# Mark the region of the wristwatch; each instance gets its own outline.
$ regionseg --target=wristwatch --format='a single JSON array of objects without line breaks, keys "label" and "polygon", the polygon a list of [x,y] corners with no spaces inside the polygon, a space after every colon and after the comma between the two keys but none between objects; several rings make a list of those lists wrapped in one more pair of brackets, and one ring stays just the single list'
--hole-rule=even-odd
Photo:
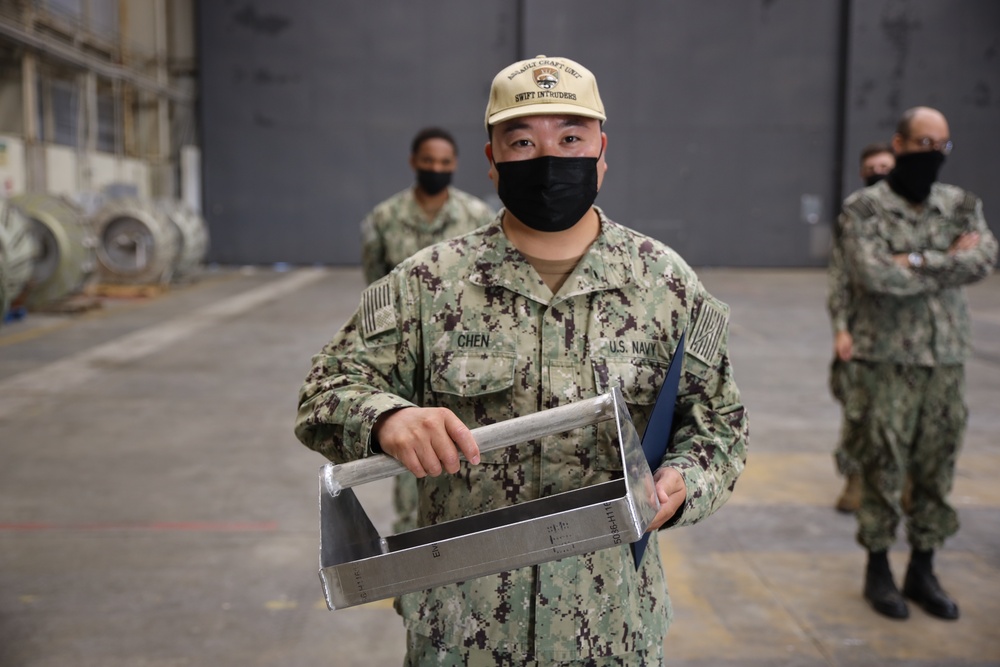
[{"label": "wristwatch", "polygon": [[918,252],[912,252],[908,254],[907,259],[909,266],[914,269],[923,267],[924,262],[924,258],[922,254]]}]

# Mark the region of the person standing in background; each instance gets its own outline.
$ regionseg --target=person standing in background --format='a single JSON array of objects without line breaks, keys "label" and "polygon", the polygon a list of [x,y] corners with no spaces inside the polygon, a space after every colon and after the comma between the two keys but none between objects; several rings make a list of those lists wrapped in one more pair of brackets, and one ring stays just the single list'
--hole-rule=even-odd
[{"label": "person standing in background", "polygon": [[[968,419],[964,397],[964,364],[971,352],[971,330],[964,286],[981,280],[991,273],[997,260],[998,243],[985,221],[981,199],[958,187],[938,182],[938,171],[953,148],[948,123],[940,110],[917,106],[903,113],[892,140],[897,163],[886,179],[847,198],[838,221],[852,287],[852,362],[856,375],[851,394],[858,401],[861,436],[851,452],[862,468],[862,497],[857,516],[857,541],[868,553],[863,593],[876,612],[898,620],[910,616],[905,596],[933,616],[950,620],[959,618],[959,606],[942,588],[933,570],[933,555],[959,528],[958,514],[949,501],[956,463]],[[897,588],[888,562],[888,551],[895,541],[897,528],[903,516],[911,554],[902,592]],[[902,511],[901,497],[907,473],[912,484],[909,512]]]},{"label": "person standing in background", "polygon": [[[415,174],[415,184],[380,203],[362,221],[362,261],[366,282],[370,284],[385,276],[399,263],[419,250],[434,243],[465,234],[492,221],[496,214],[485,202],[450,185],[458,163],[458,150],[456,142],[450,133],[438,126],[421,129],[412,140],[409,163]],[[416,527],[417,498],[416,482],[412,475],[404,474],[395,477],[393,502],[397,517],[392,527],[398,533]]]},{"label": "person standing in background", "polygon": [[429,127],[419,131],[412,140],[409,163],[415,174],[416,183],[380,203],[361,222],[362,248],[362,262],[366,281],[369,285],[389,273],[397,264],[419,250],[434,243],[467,233],[492,221],[496,214],[484,201],[451,185],[452,179],[458,165],[458,147],[452,135],[443,128]]},{"label": "person standing in background", "polygon": [[[843,416],[839,441],[834,456],[838,472],[845,478],[845,486],[835,504],[836,510],[846,513],[856,512],[860,504],[861,488],[860,469],[857,463],[847,452],[851,441],[858,438],[856,407],[848,398],[853,373],[849,363],[852,356],[851,322],[852,318],[850,277],[844,264],[840,237],[834,233],[828,268],[828,297],[827,306],[834,334],[834,354],[830,369],[829,385],[834,398],[842,404]],[[859,175],[867,188],[886,177],[895,165],[895,157],[889,144],[877,141],[864,147],[860,156]]]}]

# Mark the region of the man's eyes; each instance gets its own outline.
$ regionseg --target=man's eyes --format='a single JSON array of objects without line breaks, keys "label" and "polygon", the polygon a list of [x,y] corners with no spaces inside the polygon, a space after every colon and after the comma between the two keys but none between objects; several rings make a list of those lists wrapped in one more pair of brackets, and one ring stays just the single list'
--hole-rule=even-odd
[{"label": "man's eyes", "polygon": [[[511,142],[511,145],[515,147],[529,147],[534,145],[533,141],[529,139],[518,139]],[[582,138],[576,135],[569,135],[561,139],[561,143],[577,143],[583,140]]]}]

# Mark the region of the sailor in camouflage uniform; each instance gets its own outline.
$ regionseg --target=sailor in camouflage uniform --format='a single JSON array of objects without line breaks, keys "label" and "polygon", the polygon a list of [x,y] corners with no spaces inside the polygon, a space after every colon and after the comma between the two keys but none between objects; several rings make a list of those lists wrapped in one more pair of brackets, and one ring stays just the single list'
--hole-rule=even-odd
[{"label": "sailor in camouflage uniform", "polygon": [[[362,222],[362,263],[366,280],[370,284],[388,274],[397,264],[417,251],[434,243],[467,233],[493,221],[495,213],[485,202],[450,185],[457,163],[458,146],[451,134],[440,128],[430,127],[418,132],[411,144],[410,164],[416,175],[416,184],[378,204]],[[417,491],[413,476],[397,476],[394,480],[394,505],[398,517],[393,526],[396,533],[416,527]]]},{"label": "sailor in camouflage uniform", "polygon": [[[837,470],[845,479],[845,486],[835,505],[837,510],[843,512],[856,512],[860,504],[861,486],[860,466],[848,453],[853,441],[858,440],[858,415],[848,410],[847,395],[853,385],[853,367],[851,363],[853,342],[851,328],[853,318],[850,275],[843,259],[843,251],[840,234],[834,233],[828,267],[828,292],[827,307],[834,335],[834,354],[830,369],[829,386],[834,397],[844,408],[839,442],[834,454]],[[860,176],[867,188],[884,179],[894,165],[895,161],[891,146],[883,141],[865,146],[860,155]]]},{"label": "sailor in camouflage uniform", "polygon": [[434,243],[467,233],[492,221],[496,214],[485,202],[450,185],[453,174],[457,166],[457,145],[450,133],[440,128],[424,128],[414,138],[411,145],[410,164],[416,175],[416,183],[377,205],[361,223],[362,245],[362,262],[366,280],[369,284],[388,274],[396,265],[417,251]]},{"label": "sailor in camouflage uniform", "polygon": [[[932,569],[933,552],[958,530],[958,516],[948,500],[967,417],[964,399],[964,364],[970,353],[970,321],[963,286],[981,280],[991,272],[997,258],[997,240],[986,225],[980,199],[961,188],[936,182],[939,169],[951,147],[947,122],[939,111],[919,106],[904,113],[893,139],[897,165],[885,180],[847,198],[839,221],[856,304],[852,334],[857,387],[849,396],[861,418],[862,439],[854,453],[863,470],[863,490],[856,539],[869,551],[864,594],[876,611],[892,618],[906,618],[909,612],[904,595],[938,618],[958,619],[958,605],[944,592]],[[906,473],[912,480],[910,509],[906,516],[906,533],[912,552],[901,595],[894,582],[886,557],[902,515],[900,499]]]},{"label": "sailor in camouflage uniform", "polygon": [[0,255],[0,326],[2,326],[7,312],[7,308],[8,304],[7,299],[7,292],[8,292],[5,275],[6,271],[4,262],[4,258]]},{"label": "sailor in camouflage uniform", "polygon": [[[708,293],[690,267],[670,248],[613,222],[593,203],[605,172],[604,110],[593,74],[572,60],[541,56],[506,67],[494,80],[486,116],[490,173],[505,207],[490,226],[419,252],[365,291],[358,312],[317,356],[300,394],[296,434],[305,444],[338,463],[385,451],[420,477],[420,524],[426,526],[611,480],[623,474],[613,426],[608,422],[481,454],[468,429],[584,400],[620,387],[641,434],[682,333],[688,333],[670,446],[654,477],[661,509],[650,528],[690,526],[718,510],[729,498],[745,463],[749,427],[728,355],[728,307]],[[396,601],[408,631],[406,665],[661,665],[665,633],[673,617],[657,542],[653,538],[637,571],[628,544],[406,595]]]}]

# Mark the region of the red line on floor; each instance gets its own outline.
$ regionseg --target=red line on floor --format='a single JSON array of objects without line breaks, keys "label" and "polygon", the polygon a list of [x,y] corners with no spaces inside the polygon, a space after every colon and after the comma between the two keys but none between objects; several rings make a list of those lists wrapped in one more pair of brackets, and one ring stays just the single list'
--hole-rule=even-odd
[{"label": "red line on floor", "polygon": [[85,532],[124,531],[175,532],[272,532],[277,530],[278,526],[277,522],[206,522],[188,521],[186,522],[166,522],[106,524],[55,524],[31,522],[19,523],[0,523],[0,532],[80,531]]}]

